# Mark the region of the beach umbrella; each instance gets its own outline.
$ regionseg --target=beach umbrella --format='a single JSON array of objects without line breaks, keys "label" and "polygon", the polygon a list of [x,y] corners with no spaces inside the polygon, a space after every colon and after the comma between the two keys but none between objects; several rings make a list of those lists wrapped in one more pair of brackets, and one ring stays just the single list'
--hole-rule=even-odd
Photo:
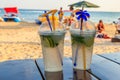
[{"label": "beach umbrella", "polygon": [[99,6],[95,4],[88,2],[84,0],[82,1],[81,1],[68,5],[68,6],[72,7],[70,6],[77,7],[82,7],[82,11],[84,8],[84,7],[89,8],[98,8]]},{"label": "beach umbrella", "polygon": [[[72,11],[77,14],[78,15],[80,15],[76,18],[79,20],[82,19],[81,22],[82,24],[83,22],[83,20],[88,20],[86,19],[90,17],[90,15],[86,12],[88,11],[84,11],[84,7],[89,8],[98,8],[99,6],[90,2],[83,0],[69,5],[67,6],[70,6],[70,10],[74,9],[71,7],[82,7],[82,10],[79,9],[77,10]],[[82,25],[81,23],[81,28],[79,29],[82,29]]]}]

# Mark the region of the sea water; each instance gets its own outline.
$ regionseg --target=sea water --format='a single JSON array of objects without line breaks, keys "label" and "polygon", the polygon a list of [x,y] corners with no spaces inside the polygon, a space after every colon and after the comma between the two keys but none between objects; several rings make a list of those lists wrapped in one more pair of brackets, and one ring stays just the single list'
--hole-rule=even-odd
[{"label": "sea water", "polygon": [[[108,12],[94,11],[88,11],[90,14],[90,20],[93,22],[97,22],[98,23],[100,19],[102,19],[104,23],[113,23],[113,21],[117,21],[120,16],[120,12]],[[41,10],[29,9],[19,9],[19,14],[18,14],[22,19],[23,21],[34,22],[36,21],[34,20],[39,18],[37,17],[44,13],[45,10]],[[0,17],[4,15],[5,14],[4,10],[0,8]],[[71,14],[71,12],[64,12],[64,16],[70,16]],[[57,16],[58,16],[57,12],[56,15]],[[46,11],[48,11],[47,9]]]}]

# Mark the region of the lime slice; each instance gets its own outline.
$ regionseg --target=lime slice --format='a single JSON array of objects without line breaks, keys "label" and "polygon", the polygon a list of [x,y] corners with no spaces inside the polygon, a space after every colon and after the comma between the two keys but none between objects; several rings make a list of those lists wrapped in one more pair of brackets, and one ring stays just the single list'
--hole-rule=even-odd
[{"label": "lime slice", "polygon": [[44,41],[44,46],[47,47],[54,47],[54,42],[50,36],[46,36],[45,35],[44,39],[43,43]]},{"label": "lime slice", "polygon": [[42,44],[46,47],[54,47],[58,45],[58,41],[57,43],[52,36],[47,36],[49,35],[45,36],[41,36],[42,42]]},{"label": "lime slice", "polygon": [[50,42],[49,41],[46,37],[42,36],[41,38],[42,44],[43,45],[46,47],[49,47],[50,46]]},{"label": "lime slice", "polygon": [[50,42],[47,44],[51,45],[48,47],[55,47],[55,43],[53,39],[51,38],[53,37],[46,37],[46,39]]}]

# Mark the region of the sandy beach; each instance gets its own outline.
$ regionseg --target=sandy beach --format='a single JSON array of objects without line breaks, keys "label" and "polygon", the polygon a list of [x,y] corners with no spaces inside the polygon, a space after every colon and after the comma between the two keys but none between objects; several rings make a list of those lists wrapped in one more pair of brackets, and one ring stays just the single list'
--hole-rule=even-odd
[{"label": "sandy beach", "polygon": [[[34,23],[22,22],[17,23],[13,22],[0,22],[0,62],[9,60],[24,59],[34,59],[42,57],[42,53],[40,39],[38,33],[39,25],[38,25]],[[101,54],[105,53],[107,54],[115,52],[120,52],[120,43],[118,42],[115,43],[111,42],[111,39],[105,39],[95,38],[95,40],[93,54]],[[65,37],[64,55],[66,57],[70,57],[72,55],[71,52],[71,48],[70,35],[68,30]],[[112,24],[105,24],[105,31],[110,37],[114,37],[115,29],[114,25]]]}]

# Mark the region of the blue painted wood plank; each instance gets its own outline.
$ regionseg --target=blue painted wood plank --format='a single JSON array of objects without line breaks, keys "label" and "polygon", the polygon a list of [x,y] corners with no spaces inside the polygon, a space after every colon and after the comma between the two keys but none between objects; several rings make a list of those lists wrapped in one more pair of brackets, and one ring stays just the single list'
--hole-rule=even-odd
[{"label": "blue painted wood plank", "polygon": [[35,60],[11,60],[13,61],[9,61],[1,62],[0,65],[0,80],[42,80],[42,78],[38,70],[34,61]]},{"label": "blue painted wood plank", "polygon": [[116,53],[104,54],[100,54],[98,55],[107,59],[117,63],[118,64],[120,64],[120,52],[116,52]]},{"label": "blue painted wood plank", "polygon": [[120,80],[120,65],[115,63],[116,62],[113,62],[103,57],[97,56],[99,55],[94,55],[92,59],[91,69],[88,71],[102,80]]}]

